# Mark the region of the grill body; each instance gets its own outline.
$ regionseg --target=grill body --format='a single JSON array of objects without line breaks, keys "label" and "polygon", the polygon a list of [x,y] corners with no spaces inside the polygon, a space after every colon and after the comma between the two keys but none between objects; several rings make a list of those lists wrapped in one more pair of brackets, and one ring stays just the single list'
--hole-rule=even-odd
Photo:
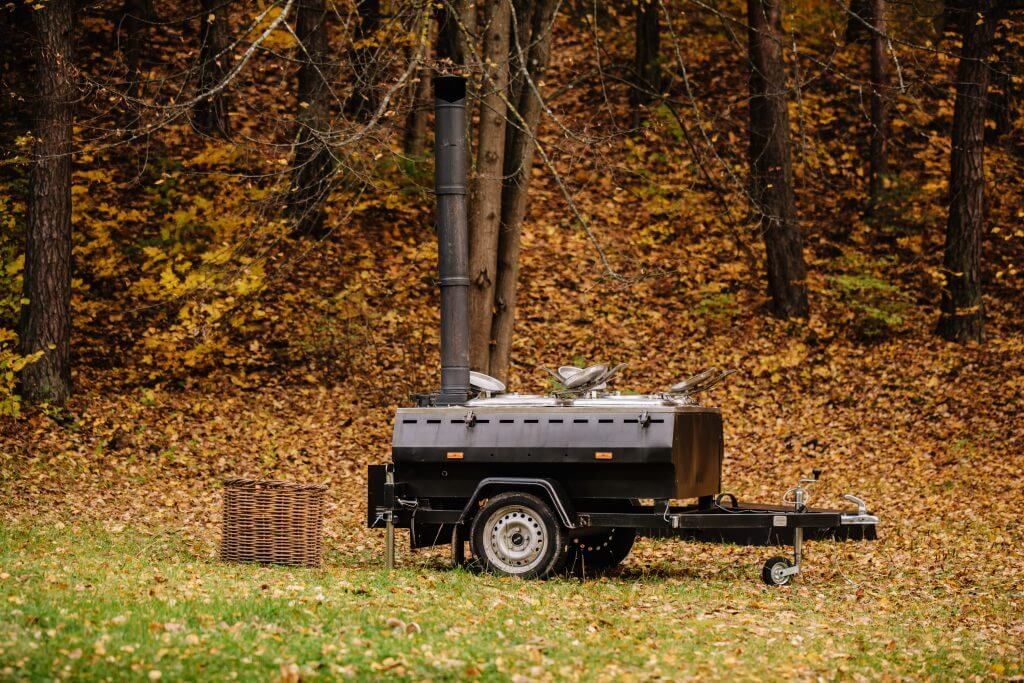
[{"label": "grill body", "polygon": [[598,399],[589,405],[539,406],[522,405],[400,408],[396,416],[392,448],[395,479],[412,497],[439,498],[462,498],[471,494],[481,479],[496,476],[541,477],[557,480],[574,499],[695,498],[717,494],[720,490],[723,449],[721,415],[717,409],[694,406],[660,405],[643,406],[617,405],[601,406]]}]

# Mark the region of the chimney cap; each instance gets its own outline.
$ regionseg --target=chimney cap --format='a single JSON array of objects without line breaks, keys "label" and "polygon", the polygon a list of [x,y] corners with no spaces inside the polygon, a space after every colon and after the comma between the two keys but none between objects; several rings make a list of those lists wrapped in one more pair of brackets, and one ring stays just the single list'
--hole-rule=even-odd
[{"label": "chimney cap", "polygon": [[435,91],[435,97],[450,103],[456,102],[465,98],[466,94],[466,80],[464,77],[455,75],[440,75],[433,78],[433,83]]}]

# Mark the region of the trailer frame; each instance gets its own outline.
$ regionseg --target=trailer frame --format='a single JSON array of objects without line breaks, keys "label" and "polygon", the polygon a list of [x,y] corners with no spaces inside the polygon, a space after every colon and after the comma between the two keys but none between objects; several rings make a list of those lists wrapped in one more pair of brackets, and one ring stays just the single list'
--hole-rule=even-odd
[{"label": "trailer frame", "polygon": [[387,567],[395,566],[394,528],[409,528],[412,549],[451,542],[453,565],[464,564],[463,544],[468,526],[481,502],[498,493],[534,491],[541,494],[551,505],[571,538],[618,528],[636,529],[637,535],[655,538],[675,537],[693,541],[758,546],[791,546],[791,558],[777,556],[770,558],[763,567],[762,579],[771,585],[784,585],[801,570],[804,541],[829,540],[875,540],[878,518],[867,510],[864,501],[849,494],[845,498],[857,507],[852,510],[806,508],[806,486],[817,481],[821,471],[816,470],[813,478],[804,478],[791,490],[792,504],[742,503],[731,493],[702,497],[693,505],[671,505],[668,500],[645,504],[640,501],[574,501],[557,480],[532,477],[485,477],[468,499],[436,501],[403,498],[393,479],[393,465],[370,465],[368,477],[368,526],[387,528],[385,550]]}]

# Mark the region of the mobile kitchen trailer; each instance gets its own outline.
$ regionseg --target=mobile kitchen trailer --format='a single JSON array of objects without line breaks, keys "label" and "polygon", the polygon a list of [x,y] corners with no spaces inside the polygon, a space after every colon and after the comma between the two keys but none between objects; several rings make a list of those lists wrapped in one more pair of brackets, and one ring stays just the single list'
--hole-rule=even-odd
[{"label": "mobile kitchen trailer", "polygon": [[[368,467],[368,525],[387,528],[387,564],[394,565],[394,529],[409,528],[413,549],[451,543],[454,563],[464,563],[466,541],[477,563],[489,572],[533,578],[549,577],[568,568],[591,572],[613,567],[625,558],[638,535],[673,536],[702,541],[762,545],[791,544],[793,557],[775,556],[763,564],[762,579],[770,585],[785,585],[799,571],[804,540],[874,540],[878,520],[855,495],[845,496],[857,509],[827,510],[806,508],[806,485],[818,479],[819,471],[787,492],[781,505],[743,504],[720,488],[724,444],[720,409],[699,405],[694,396],[725,376],[712,368],[655,395],[624,395],[608,390],[608,383],[621,367],[560,368],[552,372],[559,388],[549,396],[508,394],[500,381],[470,371],[468,359],[468,238],[466,222],[465,81],[457,76],[444,76],[434,79],[436,116],[435,175],[441,297],[441,388],[437,392],[414,395],[415,406],[400,408],[395,418],[391,463]],[[672,505],[672,500],[690,500],[688,505]]]}]

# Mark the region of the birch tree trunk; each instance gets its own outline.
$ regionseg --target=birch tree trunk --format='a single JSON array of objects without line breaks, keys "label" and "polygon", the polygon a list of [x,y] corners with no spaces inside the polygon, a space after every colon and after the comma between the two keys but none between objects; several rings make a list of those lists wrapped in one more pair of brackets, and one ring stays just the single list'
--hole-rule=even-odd
[{"label": "birch tree trunk", "polygon": [[49,0],[45,6],[31,13],[37,40],[35,52],[38,103],[36,114],[34,161],[31,171],[27,218],[23,295],[28,302],[22,310],[20,324],[20,350],[23,355],[41,352],[41,357],[24,368],[21,375],[22,389],[27,399],[62,404],[71,393],[70,340],[71,328],[71,269],[72,247],[71,222],[71,161],[74,91],[72,57],[73,0]]},{"label": "birch tree trunk", "polygon": [[481,96],[477,137],[476,171],[471,186],[469,225],[470,242],[469,263],[471,284],[470,293],[470,368],[489,374],[492,322],[494,303],[494,286],[497,276],[497,254],[501,222],[506,120],[506,93],[508,86],[508,68],[510,16],[510,0],[487,0],[485,8],[484,42],[483,46],[484,74],[480,86]]},{"label": "birch tree trunk", "polygon": [[796,221],[785,77],[781,37],[781,0],[748,0],[748,20],[749,56],[751,65],[750,84],[750,151],[751,187],[757,226],[765,242],[768,289],[773,314],[782,319],[808,315],[806,272],[800,231]]}]

